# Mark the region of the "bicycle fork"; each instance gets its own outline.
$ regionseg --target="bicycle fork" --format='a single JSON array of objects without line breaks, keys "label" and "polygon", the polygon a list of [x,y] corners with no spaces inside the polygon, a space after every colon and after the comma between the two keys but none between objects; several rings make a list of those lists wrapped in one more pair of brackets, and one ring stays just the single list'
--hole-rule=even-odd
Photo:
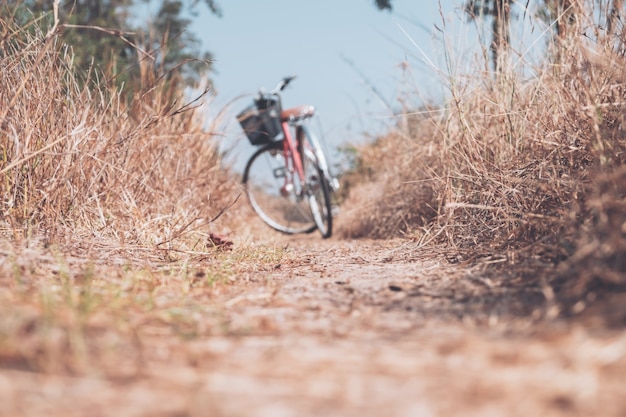
[{"label": "bicycle fork", "polygon": [[300,199],[303,195],[303,191],[306,187],[303,168],[302,157],[295,147],[291,133],[287,122],[282,122],[282,127],[284,136],[283,147],[284,145],[284,150],[283,154],[285,159],[285,180],[283,185],[280,190],[281,194],[285,197],[289,196],[294,190],[294,177],[296,173],[299,178],[299,189],[295,193]]},{"label": "bicycle fork", "polygon": [[317,137],[311,133],[306,125],[302,125],[301,128],[303,130],[306,137],[309,138],[310,144],[313,147],[309,149],[313,154],[323,175],[326,180],[332,191],[337,191],[339,188],[339,183],[336,177],[331,174],[329,166],[324,153],[321,148],[321,145]]}]

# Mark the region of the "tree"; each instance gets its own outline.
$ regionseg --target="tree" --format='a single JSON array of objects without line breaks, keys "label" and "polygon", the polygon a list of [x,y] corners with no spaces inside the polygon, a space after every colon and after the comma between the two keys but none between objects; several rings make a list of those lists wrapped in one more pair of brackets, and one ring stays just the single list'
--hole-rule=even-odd
[{"label": "tree", "polygon": [[[562,42],[574,34],[579,28],[581,16],[585,14],[584,4],[575,0],[544,0],[544,17],[550,24],[554,23],[556,36],[558,40]],[[603,5],[603,2],[594,2],[593,6],[600,16],[603,11],[598,9],[605,7],[606,18],[605,25],[606,34],[610,36],[617,32],[619,24],[623,25],[622,20],[624,13],[624,5],[623,0],[612,0]]]},{"label": "tree", "polygon": [[[492,40],[490,44],[490,49],[493,68],[496,72],[500,72],[503,68],[503,66],[510,41],[510,4],[511,0],[467,0],[464,7],[465,11],[472,20],[480,17],[487,16],[493,17],[492,28]],[[392,10],[392,0],[375,0],[375,4],[379,10]]]},{"label": "tree", "polygon": [[375,3],[378,9],[381,10],[387,10],[391,11],[392,9],[391,0],[375,0]]},{"label": "tree", "polygon": [[[204,71],[211,71],[210,53],[202,50],[199,40],[188,30],[193,18],[197,13],[201,0],[161,0],[154,22],[142,21],[133,13],[143,0],[68,0],[61,3],[60,16],[63,26],[63,41],[73,50],[75,65],[86,74],[95,70],[106,76],[108,81],[118,86],[132,89],[141,77],[141,65],[152,65],[172,78],[179,78],[187,82],[193,81]],[[43,18],[44,31],[46,23],[51,24],[52,18],[51,14],[52,2],[48,0],[22,0],[12,9],[5,7],[0,9],[0,14],[17,20],[18,24],[25,25],[34,18]],[[221,11],[215,0],[205,0],[202,2],[214,15],[221,16]],[[189,65],[180,66],[180,61],[196,59]],[[204,64],[200,66],[199,61],[203,60]]]},{"label": "tree", "polygon": [[575,10],[575,1],[569,0],[544,0],[546,18],[550,23],[554,22],[554,25],[557,39],[561,41],[567,38],[577,19],[577,10]]},{"label": "tree", "polygon": [[612,3],[607,23],[607,34],[610,36],[617,32],[617,27],[619,22],[622,22],[622,29],[624,24],[622,21],[624,10],[623,0],[613,0]]},{"label": "tree", "polygon": [[[154,34],[148,36],[147,42],[151,51],[156,52],[161,51],[160,58],[155,62],[165,70],[169,71],[182,63],[186,63],[175,74],[188,83],[193,82],[202,71],[210,68],[212,56],[209,52],[200,50],[201,42],[193,33],[187,30],[192,21],[190,18],[184,17],[184,5],[182,0],[163,0],[154,20],[148,29]],[[220,13],[219,9],[210,6],[210,10],[214,13]],[[208,5],[215,5],[212,1]]]},{"label": "tree", "polygon": [[497,73],[502,72],[510,42],[510,0],[468,0],[465,4],[465,11],[472,21],[473,20],[483,16],[491,16],[493,20],[492,23],[492,40],[489,46],[493,68]]}]

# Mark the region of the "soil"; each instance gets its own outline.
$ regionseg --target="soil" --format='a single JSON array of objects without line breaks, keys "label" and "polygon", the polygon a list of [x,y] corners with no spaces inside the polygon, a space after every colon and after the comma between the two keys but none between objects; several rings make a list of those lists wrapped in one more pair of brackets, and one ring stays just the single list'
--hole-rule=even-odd
[{"label": "soil", "polygon": [[266,416],[270,417],[293,416],[625,416],[626,408],[626,333],[594,324],[593,320],[554,318],[549,291],[485,275],[448,257],[444,250],[418,249],[412,241],[323,240],[314,235],[281,238],[291,256],[286,261],[250,274],[214,297],[222,308],[225,331],[188,338],[165,337],[144,328],[141,370],[115,376],[47,374],[5,368],[0,370],[0,416]]}]

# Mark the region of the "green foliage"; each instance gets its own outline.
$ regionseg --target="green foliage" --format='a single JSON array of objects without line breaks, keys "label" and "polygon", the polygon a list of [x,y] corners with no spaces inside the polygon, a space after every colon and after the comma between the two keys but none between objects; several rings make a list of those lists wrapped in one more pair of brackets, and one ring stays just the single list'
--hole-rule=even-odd
[{"label": "green foliage", "polygon": [[[151,28],[152,32],[160,36],[160,39],[154,39],[151,49],[156,51],[160,50],[164,51],[159,62],[167,72],[183,62],[187,65],[179,67],[180,74],[186,83],[192,83],[204,71],[210,69],[212,57],[209,52],[201,51],[201,42],[193,33],[186,30],[193,20],[183,17],[185,9],[183,1],[177,0],[163,0]],[[215,13],[220,13],[213,2],[208,2],[209,8]],[[199,3],[195,0],[194,4]]]},{"label": "green foliage", "polygon": [[[74,53],[74,64],[86,78],[96,73],[98,78],[104,75],[106,80],[117,87],[132,91],[142,84],[142,74],[148,73],[146,66],[157,69],[169,79],[190,84],[211,69],[211,55],[202,49],[200,40],[188,30],[193,17],[197,15],[201,1],[163,0],[154,9],[156,14],[152,22],[137,14],[137,7],[147,0],[67,0],[60,3],[59,18],[63,34],[62,40]],[[7,6],[6,1],[0,8],[0,17],[9,19],[28,32],[32,26],[45,31],[53,25],[52,1],[36,0],[23,0],[14,5]],[[214,0],[206,0],[201,3],[217,16],[221,16],[221,10]]]},{"label": "green foliage", "polygon": [[379,10],[387,10],[391,11],[392,9],[391,0],[375,0],[375,3]]},{"label": "green foliage", "polygon": [[[94,69],[104,74],[109,79],[114,81],[118,86],[125,85],[132,85],[133,73],[132,69],[136,59],[136,52],[130,44],[124,41],[123,32],[133,30],[128,26],[126,9],[130,6],[130,0],[108,0],[104,1],[92,0],[83,0],[74,4],[66,2],[61,12],[61,22],[78,26],[74,28],[69,27],[65,29],[63,37],[64,42],[71,47],[75,55],[75,65],[86,72],[90,72]],[[96,28],[109,29],[115,31],[111,33],[104,32]]]}]

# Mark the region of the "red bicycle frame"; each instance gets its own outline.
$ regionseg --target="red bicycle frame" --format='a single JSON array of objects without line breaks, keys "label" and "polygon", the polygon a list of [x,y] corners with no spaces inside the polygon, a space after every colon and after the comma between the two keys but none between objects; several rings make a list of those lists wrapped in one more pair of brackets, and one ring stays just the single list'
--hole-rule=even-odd
[{"label": "red bicycle frame", "polygon": [[302,161],[302,157],[295,143],[295,140],[291,134],[288,121],[281,122],[284,136],[283,145],[285,162],[289,177],[285,175],[285,188],[291,181],[293,184],[293,177],[295,171],[300,179],[300,186],[303,190],[305,183],[305,179]]}]

